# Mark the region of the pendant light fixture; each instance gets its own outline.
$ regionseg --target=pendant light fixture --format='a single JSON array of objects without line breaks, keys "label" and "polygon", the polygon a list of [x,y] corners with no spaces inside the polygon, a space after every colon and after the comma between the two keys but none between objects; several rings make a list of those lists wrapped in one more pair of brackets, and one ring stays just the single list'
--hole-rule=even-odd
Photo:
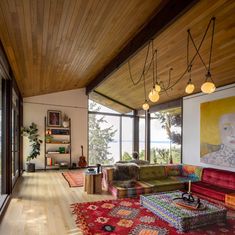
[{"label": "pendant light fixture", "polygon": [[201,88],[202,92],[206,93],[207,94],[213,93],[215,91],[216,87],[213,81],[210,70],[211,70],[211,63],[212,51],[214,35],[215,23],[215,17],[213,17],[212,20],[213,21],[212,34],[211,40],[210,51],[209,60],[208,69],[205,80],[206,81],[202,84]]},{"label": "pendant light fixture", "polygon": [[153,87],[153,88],[150,92],[148,96],[150,101],[154,103],[158,101],[160,97],[159,94],[155,89],[155,87]]},{"label": "pendant light fixture", "polygon": [[149,109],[149,105],[146,99],[145,102],[142,106],[143,110],[147,111]]},{"label": "pendant light fixture", "polygon": [[207,94],[213,93],[214,92],[216,88],[215,85],[212,80],[210,72],[208,70],[208,73],[206,75],[206,79],[204,83],[202,84],[201,88],[202,92],[206,93]]},{"label": "pendant light fixture", "polygon": [[[196,58],[198,57],[202,63],[205,68],[206,73],[205,80],[201,87],[201,91],[204,93],[209,94],[215,91],[216,87],[212,78],[211,71],[211,63],[213,42],[214,38],[215,24],[215,17],[210,19],[210,20],[200,42],[197,47],[189,28],[188,32],[187,49],[187,66],[184,71],[178,78],[174,77],[174,81],[171,77],[171,72],[174,68],[170,68],[168,81],[164,81],[158,82],[158,61],[157,50],[154,50],[153,41],[152,39],[148,44],[145,59],[142,71],[138,79],[134,81],[131,71],[130,61],[128,61],[128,65],[130,78],[134,86],[138,85],[142,80],[144,84],[144,102],[142,108],[146,111],[148,111],[150,107],[149,105],[149,101],[156,103],[160,98],[160,93],[163,93],[169,96],[171,95],[167,93],[172,90],[185,76],[188,72],[189,75],[187,84],[184,91],[188,94],[192,94],[195,90],[195,86],[192,81],[191,73],[192,67]],[[209,62],[207,66],[202,57],[200,53],[200,50],[207,35],[211,25],[212,25],[212,33],[210,46],[209,57]],[[146,88],[146,75],[152,68],[152,88],[147,97]],[[195,52],[189,61],[189,39],[192,44],[195,50]],[[148,60],[150,52],[150,47],[152,47],[152,56],[150,61]]]}]

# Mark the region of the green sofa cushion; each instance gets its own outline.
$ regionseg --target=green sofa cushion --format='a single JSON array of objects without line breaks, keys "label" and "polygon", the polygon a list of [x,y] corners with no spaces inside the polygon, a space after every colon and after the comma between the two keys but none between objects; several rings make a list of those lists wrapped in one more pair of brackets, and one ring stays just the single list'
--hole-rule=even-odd
[{"label": "green sofa cushion", "polygon": [[158,179],[162,179],[166,178],[165,166],[155,165],[150,165],[148,166],[141,166],[139,170],[139,180],[145,181],[147,180]]}]

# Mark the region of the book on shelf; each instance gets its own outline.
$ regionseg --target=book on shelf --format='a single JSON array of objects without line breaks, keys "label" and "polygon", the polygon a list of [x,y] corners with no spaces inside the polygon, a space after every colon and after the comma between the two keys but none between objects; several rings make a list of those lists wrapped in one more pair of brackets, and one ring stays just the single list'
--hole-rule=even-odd
[{"label": "book on shelf", "polygon": [[59,154],[61,152],[57,151],[48,151],[47,154]]}]

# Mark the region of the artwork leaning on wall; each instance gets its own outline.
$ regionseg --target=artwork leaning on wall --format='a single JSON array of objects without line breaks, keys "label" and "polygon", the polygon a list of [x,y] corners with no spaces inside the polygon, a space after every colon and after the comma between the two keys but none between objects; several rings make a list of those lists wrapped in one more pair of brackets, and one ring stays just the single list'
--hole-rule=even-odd
[{"label": "artwork leaning on wall", "polygon": [[229,167],[235,167],[235,96],[226,98],[204,103],[201,104],[201,110],[200,143],[200,158],[201,162],[220,166]]}]

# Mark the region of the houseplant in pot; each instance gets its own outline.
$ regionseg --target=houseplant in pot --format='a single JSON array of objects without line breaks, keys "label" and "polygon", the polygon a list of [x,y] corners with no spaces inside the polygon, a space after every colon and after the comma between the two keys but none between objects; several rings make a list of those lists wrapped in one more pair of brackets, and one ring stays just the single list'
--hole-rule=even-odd
[{"label": "houseplant in pot", "polygon": [[27,157],[27,165],[26,163],[27,169],[25,169],[29,172],[35,172],[35,163],[33,163],[29,162],[33,159],[37,158],[38,155],[40,155],[40,149],[42,141],[39,137],[37,125],[34,123],[33,123],[28,127],[22,127],[21,130],[21,135],[24,136],[28,137],[29,141],[31,144],[31,148],[32,148],[30,153]]}]

